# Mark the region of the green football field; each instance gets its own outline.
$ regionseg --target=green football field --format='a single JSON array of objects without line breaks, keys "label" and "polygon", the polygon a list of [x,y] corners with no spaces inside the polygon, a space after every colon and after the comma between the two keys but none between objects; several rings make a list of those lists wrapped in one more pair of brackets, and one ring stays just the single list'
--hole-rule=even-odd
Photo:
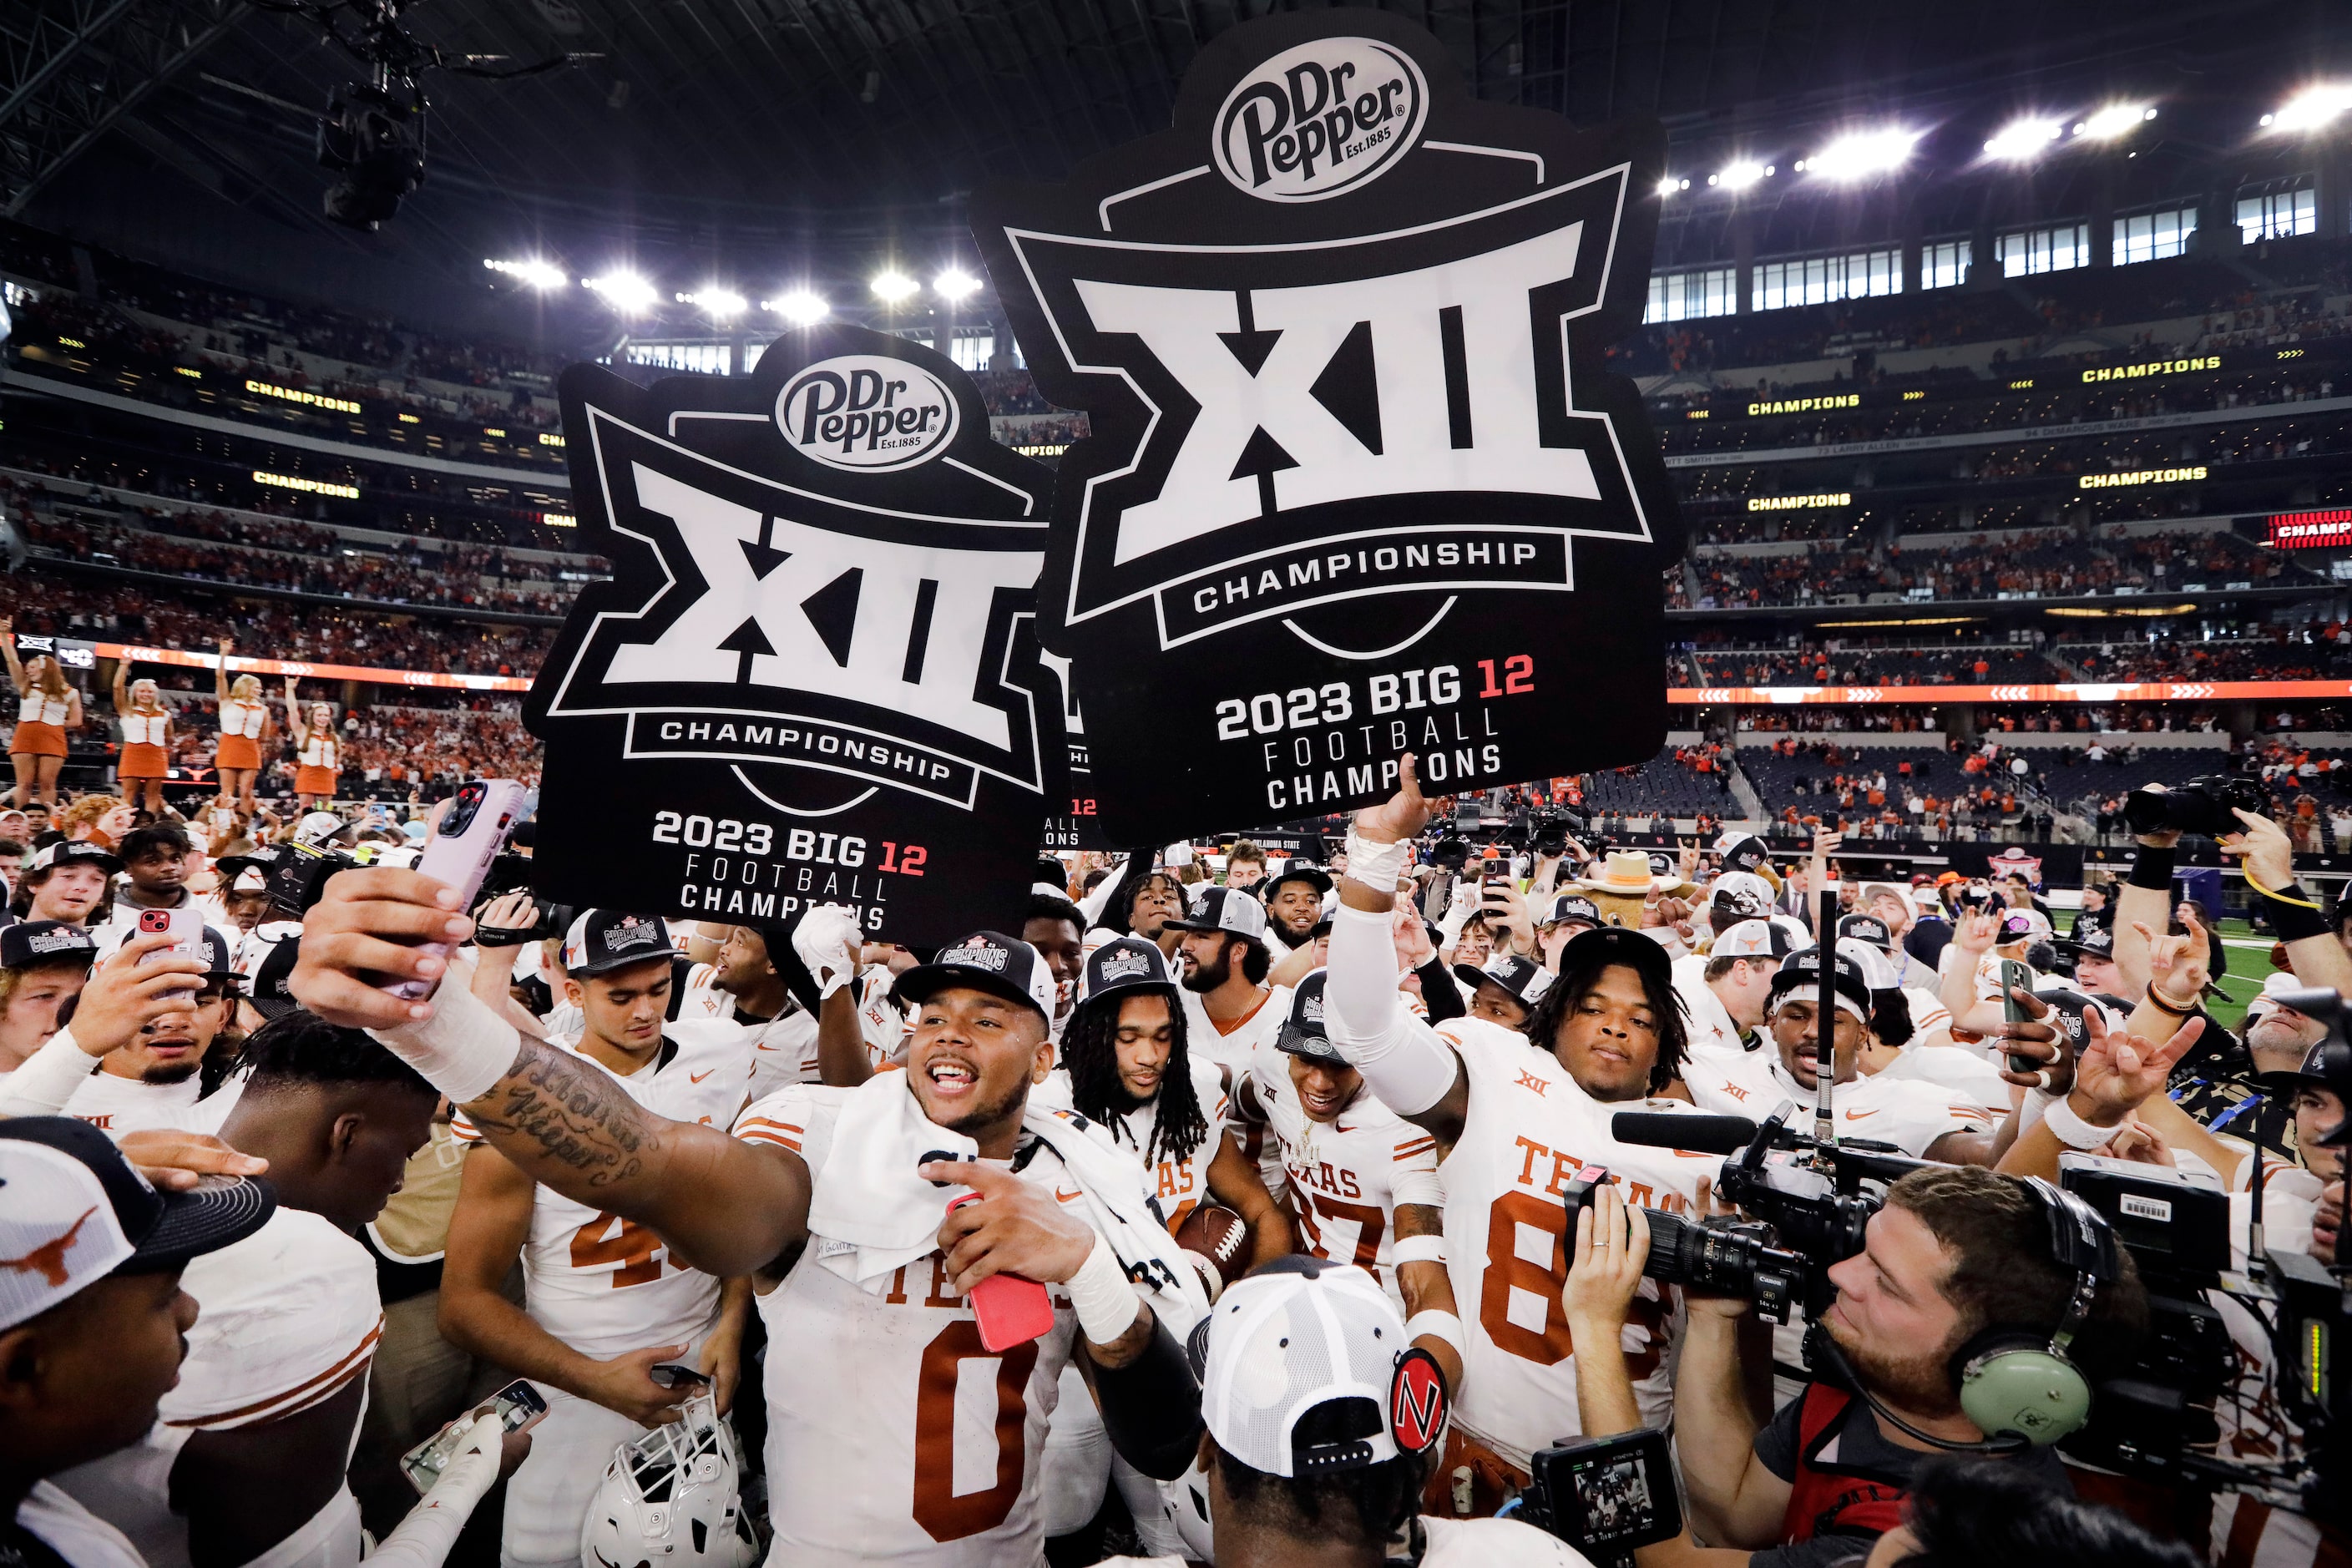
[{"label": "green football field", "polygon": [[2214,998],[2208,1009],[2218,1022],[2234,1031],[2239,1028],[2246,1003],[2258,993],[2266,976],[2273,972],[2269,957],[2272,938],[2255,936],[2243,920],[2226,919],[2220,927],[2228,958],[2229,973],[2213,977],[2230,994],[2228,1002]]}]

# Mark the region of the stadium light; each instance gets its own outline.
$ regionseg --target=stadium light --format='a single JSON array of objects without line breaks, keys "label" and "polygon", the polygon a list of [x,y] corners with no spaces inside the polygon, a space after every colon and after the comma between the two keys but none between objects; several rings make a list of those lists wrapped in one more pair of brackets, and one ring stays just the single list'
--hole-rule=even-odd
[{"label": "stadium light", "polygon": [[1727,166],[1717,174],[1709,177],[1709,184],[1734,191],[1746,189],[1758,184],[1773,172],[1769,167],[1750,161],[1739,161]]},{"label": "stadium light", "polygon": [[608,303],[625,313],[634,313],[651,308],[658,301],[658,293],[652,284],[638,275],[625,271],[615,271],[600,277],[582,279],[582,286],[605,299]]},{"label": "stadium light", "polygon": [[2113,140],[2126,134],[2140,124],[2157,118],[2158,111],[2154,107],[2138,104],[2117,104],[2105,107],[2094,112],[2074,127],[2073,133],[2075,137],[2097,140]]},{"label": "stadium light", "polygon": [[782,316],[795,325],[808,325],[823,320],[829,314],[829,306],[825,300],[809,289],[800,289],[790,292],[778,299],[761,302],[762,309]]},{"label": "stadium light", "polygon": [[2313,86],[2296,94],[2273,114],[2263,115],[2261,125],[2283,132],[2315,132],[2325,128],[2352,108],[2352,83],[2331,83]]},{"label": "stadium light", "polygon": [[1796,165],[1796,169],[1835,181],[1855,181],[1895,170],[1907,161],[1913,147],[1924,133],[1889,127],[1846,134]]},{"label": "stadium light", "polygon": [[543,260],[530,258],[512,260],[485,258],[483,264],[487,269],[511,276],[527,286],[543,291],[557,290],[568,286],[568,276],[562,268]]},{"label": "stadium light", "polygon": [[748,308],[748,302],[743,296],[723,287],[712,285],[697,293],[677,293],[675,297],[677,302],[698,306],[716,320],[727,320],[741,313]]},{"label": "stadium light", "polygon": [[951,267],[934,279],[934,288],[939,294],[951,303],[959,303],[979,290],[982,286],[980,280],[958,268]]},{"label": "stadium light", "polygon": [[876,276],[871,282],[872,293],[887,304],[895,306],[918,292],[919,286],[911,279],[891,268]]},{"label": "stadium light", "polygon": [[1984,153],[1996,159],[2013,162],[2028,162],[2039,156],[2063,135],[2063,125],[2055,121],[2027,119],[2015,121],[2005,127],[1984,143]]}]

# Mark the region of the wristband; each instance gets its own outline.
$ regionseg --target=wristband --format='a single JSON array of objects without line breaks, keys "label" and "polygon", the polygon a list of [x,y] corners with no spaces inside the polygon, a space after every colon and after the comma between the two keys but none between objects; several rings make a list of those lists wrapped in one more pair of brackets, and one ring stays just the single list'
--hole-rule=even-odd
[{"label": "wristband", "polygon": [[1136,1322],[1142,1310],[1142,1301],[1108,1243],[1099,1237],[1081,1267],[1066,1284],[1082,1331],[1090,1342],[1105,1345],[1112,1344]]},{"label": "wristband", "polygon": [[1381,843],[1363,838],[1351,827],[1345,841],[1349,868],[1345,876],[1385,896],[1395,897],[1398,882],[1412,850],[1409,839]]},{"label": "wristband", "polygon": [[2120,1126],[2101,1128],[2088,1122],[2074,1110],[2065,1099],[2054,1098],[2043,1113],[2042,1122],[2063,1145],[2077,1151],[2095,1150],[2112,1141],[2121,1130]]},{"label": "wristband", "polygon": [[1404,1323],[1409,1343],[1423,1337],[1436,1338],[1452,1346],[1457,1354],[1466,1360],[1466,1342],[1460,1320],[1455,1313],[1436,1310],[1423,1310],[1412,1315]]},{"label": "wristband", "polygon": [[2152,984],[2143,999],[2157,1010],[2178,1020],[2183,1020],[2194,1015],[2199,1009],[2198,1004],[2194,1001],[2185,1006],[2179,1006],[2163,998]]},{"label": "wristband", "polygon": [[459,984],[444,984],[436,994],[430,1017],[389,1030],[369,1030],[371,1035],[460,1107],[485,1095],[512,1068],[522,1047],[519,1031]]},{"label": "wristband", "polygon": [[57,1115],[105,1059],[91,1056],[82,1049],[68,1029],[60,1029],[0,1085],[0,1116],[14,1117]]},{"label": "wristband", "polygon": [[2127,878],[2127,886],[2169,894],[2176,860],[2176,848],[2169,846],[2161,847],[2142,845],[2138,848]]},{"label": "wristband", "polygon": [[1442,1235],[1423,1235],[1395,1239],[1391,1245],[1391,1262],[1395,1265],[1415,1262],[1429,1262],[1443,1265],[1449,1261],[1445,1239]]},{"label": "wristband", "polygon": [[2249,886],[2266,899],[2264,910],[2273,929],[2282,942],[2292,942],[2331,932],[2326,911],[2294,881],[2277,890],[2263,888],[2249,876],[2244,878]]},{"label": "wristband", "polygon": [[2060,1101],[2062,1098],[2044,1089],[2033,1088],[2027,1090],[2019,1112],[2019,1132],[2020,1136],[2043,1119],[2050,1106]]}]

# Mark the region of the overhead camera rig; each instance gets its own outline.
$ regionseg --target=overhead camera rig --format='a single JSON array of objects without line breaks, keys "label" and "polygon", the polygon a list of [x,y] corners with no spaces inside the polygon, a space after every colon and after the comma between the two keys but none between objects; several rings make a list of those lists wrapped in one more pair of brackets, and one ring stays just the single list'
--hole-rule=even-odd
[{"label": "overhead camera rig", "polygon": [[306,18],[365,69],[365,79],[337,85],[316,128],[319,163],[343,175],[322,198],[326,216],[339,223],[371,233],[396,214],[400,201],[423,184],[426,167],[427,98],[422,79],[428,69],[491,79],[516,79],[603,58],[595,53],[564,53],[521,64],[504,55],[451,54],[417,37],[404,24],[403,0],[256,0],[261,9]]}]

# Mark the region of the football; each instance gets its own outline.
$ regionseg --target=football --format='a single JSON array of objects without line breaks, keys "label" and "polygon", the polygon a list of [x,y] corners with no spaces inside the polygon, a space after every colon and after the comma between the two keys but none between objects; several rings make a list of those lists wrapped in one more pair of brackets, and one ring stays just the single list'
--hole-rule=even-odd
[{"label": "football", "polygon": [[1213,1301],[1223,1289],[1247,1271],[1247,1225],[1234,1210],[1203,1202],[1185,1219],[1174,1234],[1178,1247],[1194,1260]]}]

